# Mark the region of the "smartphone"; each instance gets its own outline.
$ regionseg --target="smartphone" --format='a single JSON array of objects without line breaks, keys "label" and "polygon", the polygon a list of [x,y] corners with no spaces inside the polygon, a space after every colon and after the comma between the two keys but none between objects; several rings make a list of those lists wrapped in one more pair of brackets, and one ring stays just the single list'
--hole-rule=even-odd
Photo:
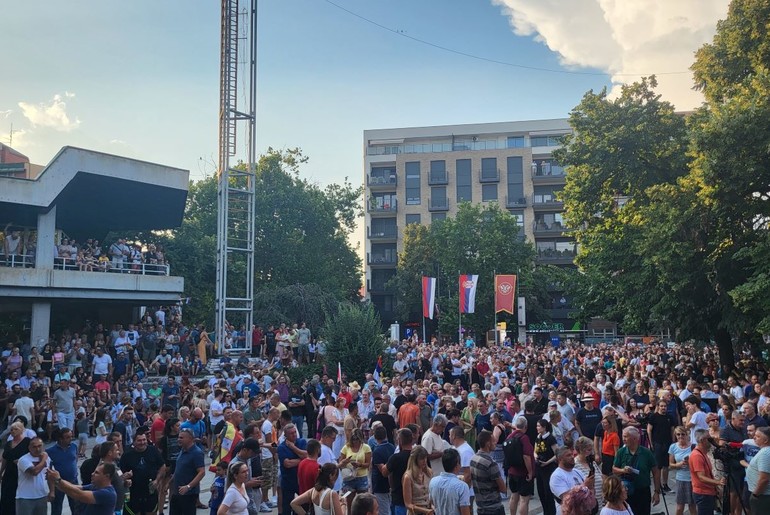
[{"label": "smartphone", "polygon": [[346,492],[340,496],[340,500],[346,499],[349,495],[350,495],[351,491],[348,491]]},{"label": "smartphone", "polygon": [[591,463],[590,470],[588,476],[589,477],[591,477],[595,475],[595,473],[596,467],[592,464]]}]

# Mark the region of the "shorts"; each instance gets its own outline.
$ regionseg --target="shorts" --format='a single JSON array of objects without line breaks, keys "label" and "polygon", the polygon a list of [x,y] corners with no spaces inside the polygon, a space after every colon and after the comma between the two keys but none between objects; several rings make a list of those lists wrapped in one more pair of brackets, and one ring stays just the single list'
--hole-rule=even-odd
[{"label": "shorts", "polygon": [[358,493],[364,493],[368,491],[368,476],[363,476],[361,477],[355,477],[343,482],[343,491],[350,491]]},{"label": "shorts", "polygon": [[83,432],[78,434],[78,439],[79,443],[85,446],[88,442],[89,436],[87,432]]},{"label": "shorts", "polygon": [[668,452],[669,446],[661,443],[653,442],[653,451],[656,461],[657,466],[660,468],[669,468],[669,454]]},{"label": "shorts", "polygon": [[268,489],[277,484],[276,467],[275,463],[272,457],[266,459],[262,457],[261,465],[262,463],[262,489]]},{"label": "shorts", "polygon": [[535,483],[534,478],[527,482],[526,477],[509,475],[508,478],[508,486],[512,493],[525,497],[530,497],[534,495],[534,491]]},{"label": "shorts", "polygon": [[144,513],[156,513],[158,506],[158,498],[157,494],[149,494],[145,497],[136,497],[132,495],[130,500],[126,502],[126,506],[130,511],[127,513],[132,513],[136,515],[140,515]]},{"label": "shorts", "polygon": [[689,481],[677,481],[676,494],[676,505],[694,505],[695,503],[692,488],[692,483]]}]

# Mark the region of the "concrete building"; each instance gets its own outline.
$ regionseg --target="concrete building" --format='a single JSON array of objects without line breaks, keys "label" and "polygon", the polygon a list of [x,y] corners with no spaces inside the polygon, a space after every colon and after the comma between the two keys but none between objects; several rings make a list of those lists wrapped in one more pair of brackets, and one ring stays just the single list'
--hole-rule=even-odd
[{"label": "concrete building", "polygon": [[[559,138],[571,132],[567,119],[544,120],[370,130],[364,131],[366,255],[366,295],[376,307],[385,323],[394,322],[394,295],[385,285],[395,273],[398,253],[402,251],[402,230],[409,223],[427,224],[453,216],[461,202],[496,203],[516,217],[526,239],[534,243],[540,262],[571,267],[576,251],[575,241],[565,232],[562,218],[563,204],[556,199],[565,182],[565,170],[553,159],[552,153],[559,145]],[[574,336],[578,329],[568,317],[570,306],[562,291],[554,289],[550,321],[528,321],[532,332],[561,333],[565,336]]]},{"label": "concrete building", "polygon": [[11,224],[11,231],[21,234],[31,251],[0,257],[0,316],[11,314],[29,319],[31,328],[30,341],[35,345],[48,339],[51,331],[51,319],[80,321],[93,316],[92,320],[129,321],[133,319],[132,310],[144,305],[164,305],[178,302],[184,286],[184,278],[173,276],[169,267],[153,268],[144,266],[130,273],[111,273],[79,270],[62,264],[54,247],[64,235],[84,242],[88,238],[101,239],[105,253],[111,243],[102,241],[109,232],[171,229],[181,225],[187,195],[189,171],[72,147],[64,147],[35,179],[0,176],[0,225]]}]

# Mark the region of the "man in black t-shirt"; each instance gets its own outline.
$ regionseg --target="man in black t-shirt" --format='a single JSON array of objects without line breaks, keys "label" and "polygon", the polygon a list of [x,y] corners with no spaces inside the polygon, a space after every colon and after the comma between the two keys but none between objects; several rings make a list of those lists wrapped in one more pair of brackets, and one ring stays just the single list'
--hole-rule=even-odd
[{"label": "man in black t-shirt", "polygon": [[269,325],[267,330],[264,335],[267,355],[268,359],[272,357],[275,353],[276,349],[276,337],[274,327],[273,325]]},{"label": "man in black t-shirt", "polygon": [[602,413],[600,409],[594,407],[594,397],[586,393],[582,399],[583,407],[577,411],[575,419],[575,425],[581,435],[593,439],[595,435],[597,426],[600,424],[602,417]]},{"label": "man in black t-shirt", "polygon": [[390,443],[394,443],[394,436],[397,425],[394,418],[388,412],[388,408],[386,404],[382,404],[380,407],[379,413],[375,414],[371,419],[371,425],[376,421],[380,421],[385,428],[387,433],[387,438]]},{"label": "man in black t-shirt", "polygon": [[373,431],[376,444],[373,448],[372,453],[372,470],[371,474],[372,484],[372,492],[378,500],[378,504],[384,512],[390,512],[390,485],[387,476],[380,471],[382,467],[387,468],[387,464],[390,458],[394,455],[395,449],[394,445],[387,441],[386,431],[383,426],[377,425]]},{"label": "man in black t-shirt", "polygon": [[391,456],[386,465],[380,465],[380,472],[389,478],[391,497],[395,515],[406,515],[406,510],[402,486],[402,480],[407,468],[409,457],[411,453],[413,441],[413,433],[408,429],[404,428],[398,432],[399,452]]},{"label": "man in black t-shirt", "polygon": [[155,513],[158,508],[158,502],[157,487],[159,480],[165,473],[165,465],[162,456],[156,447],[148,445],[147,434],[141,433],[136,435],[133,446],[120,458],[120,467],[123,472],[133,472],[130,490],[131,497],[128,506],[133,514],[138,515]]},{"label": "man in black t-shirt", "polygon": [[676,423],[672,416],[667,411],[667,404],[665,400],[658,400],[655,412],[648,417],[647,431],[651,441],[656,462],[662,473],[662,487],[664,491],[670,491],[668,484],[669,462],[669,456],[668,451],[671,444],[674,440],[673,436]]}]

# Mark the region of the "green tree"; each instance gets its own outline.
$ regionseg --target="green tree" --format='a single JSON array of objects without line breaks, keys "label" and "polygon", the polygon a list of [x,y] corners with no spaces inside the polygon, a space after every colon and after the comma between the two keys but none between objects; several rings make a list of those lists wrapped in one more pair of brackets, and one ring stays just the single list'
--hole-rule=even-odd
[{"label": "green tree", "polygon": [[336,314],[329,318],[320,333],[326,342],[326,359],[329,375],[336,377],[335,371],[338,361],[349,382],[355,380],[361,383],[367,373],[371,373],[375,368],[378,357],[385,353],[386,342],[382,329],[382,324],[372,305],[361,306],[348,303],[341,303]]},{"label": "green tree", "polygon": [[672,184],[687,173],[687,131],[684,119],[675,113],[672,104],[663,101],[655,91],[656,80],[652,77],[622,88],[620,97],[610,100],[605,89],[598,93],[589,91],[570,114],[570,124],[575,132],[565,138],[565,145],[553,155],[568,169],[566,184],[561,196],[565,204],[565,221],[580,245],[576,261],[581,272],[572,278],[570,286],[580,317],[585,320],[597,316],[620,322],[627,332],[647,332],[667,324],[667,316],[650,308],[660,302],[656,268],[646,262],[639,248],[644,239],[646,227],[639,217],[640,211],[651,203],[648,191],[653,185]]},{"label": "green tree", "polygon": [[265,288],[256,292],[254,302],[254,317],[255,323],[267,324],[284,322],[288,323],[304,321],[314,334],[323,327],[328,317],[336,313],[340,300],[329,291],[315,284],[294,284],[289,286]]},{"label": "green tree", "polygon": [[[396,274],[390,283],[397,293],[399,316],[407,320],[421,317],[421,275],[436,276],[440,282],[436,301],[441,309],[437,327],[441,333],[453,337],[458,334],[459,318],[459,293],[458,274],[479,274],[475,313],[462,315],[462,325],[474,332],[479,340],[494,324],[494,274],[519,273],[520,292],[527,297],[528,318],[546,320],[544,306],[548,301],[547,282],[560,282],[562,276],[559,271],[550,267],[534,267],[535,252],[532,245],[521,240],[516,219],[495,204],[484,207],[463,202],[455,217],[428,226],[410,225],[404,230],[403,251],[400,255]],[[515,325],[515,318],[500,314],[499,320]]]}]

